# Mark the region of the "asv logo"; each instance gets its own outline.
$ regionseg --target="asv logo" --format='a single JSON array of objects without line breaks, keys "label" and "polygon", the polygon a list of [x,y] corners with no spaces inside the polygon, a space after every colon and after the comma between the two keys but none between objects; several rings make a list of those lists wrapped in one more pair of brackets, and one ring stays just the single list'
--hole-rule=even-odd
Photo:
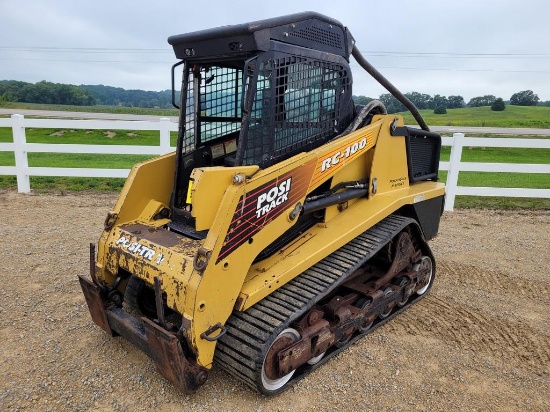
[{"label": "asv logo", "polygon": [[123,235],[116,241],[116,245],[121,247],[134,254],[139,255],[152,262],[154,256],[156,252],[152,249],[147,247],[148,246],[143,245],[138,242],[132,242],[127,238]]},{"label": "asv logo", "polygon": [[265,215],[288,200],[288,194],[290,190],[291,186],[291,182],[292,178],[289,178],[275,186],[269,190],[259,195],[257,200],[256,217],[259,218]]}]

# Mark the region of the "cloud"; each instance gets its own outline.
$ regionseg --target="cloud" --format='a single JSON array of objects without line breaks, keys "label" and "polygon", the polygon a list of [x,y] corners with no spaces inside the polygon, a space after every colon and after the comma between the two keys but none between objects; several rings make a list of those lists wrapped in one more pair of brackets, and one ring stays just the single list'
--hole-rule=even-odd
[{"label": "cloud", "polygon": [[[235,24],[307,10],[317,11],[338,19],[349,28],[366,58],[403,92],[416,91],[433,95],[461,95],[467,100],[478,95],[493,94],[507,99],[516,91],[533,90],[543,100],[550,100],[550,45],[547,32],[547,17],[550,13],[550,3],[545,0],[527,0],[523,2],[500,0],[445,2],[433,0],[396,0],[392,2],[315,0],[266,2],[216,0],[208,3],[161,0],[155,2],[115,1],[16,0],[2,0],[0,26],[0,78],[34,82],[42,80],[76,84],[102,84],[135,89],[162,90],[170,87],[170,67],[176,60],[166,40],[170,35],[230,24]],[[353,64],[355,83],[354,93],[376,97],[385,91]]]}]

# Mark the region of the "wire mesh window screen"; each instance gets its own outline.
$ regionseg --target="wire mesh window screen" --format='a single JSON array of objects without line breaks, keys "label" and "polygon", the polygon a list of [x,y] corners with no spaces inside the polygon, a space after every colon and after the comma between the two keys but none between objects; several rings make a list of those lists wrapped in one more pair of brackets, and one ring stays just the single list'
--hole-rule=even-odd
[{"label": "wire mesh window screen", "polygon": [[187,85],[186,83],[184,110],[183,114],[185,117],[182,121],[184,129],[182,132],[184,133],[182,147],[182,152],[187,153],[191,151],[195,148],[195,101],[193,87],[195,77],[192,71],[189,71]]},{"label": "wire mesh window screen", "polygon": [[201,110],[200,114],[201,142],[209,141],[240,130],[241,126],[241,92],[242,70],[232,68],[216,67],[205,68],[200,88],[201,102]]},{"label": "wire mesh window screen", "polygon": [[194,67],[189,74],[185,107],[185,134],[183,148],[184,153],[191,151],[195,148],[195,144],[201,144],[240,130],[241,126],[241,101],[242,69],[212,66]]},{"label": "wire mesh window screen", "polygon": [[252,106],[246,149],[243,158],[243,164],[258,164],[263,167],[270,165],[283,158],[291,156],[301,151],[306,146],[310,147],[335,135],[337,119],[339,118],[339,98],[348,86],[347,72],[341,65],[293,56],[265,61],[260,64],[256,93]]}]

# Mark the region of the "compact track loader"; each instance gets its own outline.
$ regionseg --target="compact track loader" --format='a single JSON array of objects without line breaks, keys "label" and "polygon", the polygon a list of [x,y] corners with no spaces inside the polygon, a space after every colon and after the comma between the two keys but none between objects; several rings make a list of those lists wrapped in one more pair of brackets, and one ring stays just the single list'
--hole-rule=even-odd
[{"label": "compact track loader", "polygon": [[[437,234],[444,198],[444,185],[437,182],[441,138],[428,128],[413,105],[361,56],[349,31],[339,21],[310,11],[271,19],[173,36],[168,39],[180,61],[172,67],[172,81],[178,67],[183,68],[177,151],[134,166],[113,210],[108,214],[97,248],[90,246],[90,277],[79,277],[94,322],[113,336],[121,335],[151,357],[159,373],[184,392],[193,392],[207,380],[208,372],[215,364],[263,394],[276,394],[424,296],[435,279],[435,260],[426,242]],[[412,112],[421,128],[405,127],[400,116],[387,114],[383,104],[375,100],[364,106],[353,105],[350,55]]]}]

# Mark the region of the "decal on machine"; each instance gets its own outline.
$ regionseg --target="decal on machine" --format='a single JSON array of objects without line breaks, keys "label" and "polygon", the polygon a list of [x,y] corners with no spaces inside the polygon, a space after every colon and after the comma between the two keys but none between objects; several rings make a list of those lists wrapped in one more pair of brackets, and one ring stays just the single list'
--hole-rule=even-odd
[{"label": "decal on machine", "polygon": [[304,197],[309,186],[317,160],[312,160],[247,192],[241,196],[235,210],[216,263],[218,263],[251,238],[273,220],[279,216],[286,210]]},{"label": "decal on machine", "polygon": [[[149,261],[153,261],[156,253],[155,250],[148,247],[138,242],[132,242],[129,237],[123,235],[116,241],[116,245],[121,247],[127,251],[131,253],[136,255],[141,256]],[[164,260],[161,254],[157,260],[157,265]]]},{"label": "decal on machine", "polygon": [[328,158],[322,159],[321,168],[321,172],[323,172],[331,168],[331,167],[339,164],[341,160],[347,159],[353,156],[357,153],[363,151],[367,146],[367,139],[368,138],[364,137],[359,140],[340,150],[335,153],[331,154]]},{"label": "decal on machine", "polygon": [[331,149],[323,153],[318,157],[314,174],[312,178],[311,186],[315,186],[326,179],[328,175],[332,175],[336,173],[348,163],[365,154],[369,149],[373,147],[376,141],[372,136],[372,132],[368,131],[351,140],[346,140],[337,145],[333,145]]},{"label": "decal on machine", "polygon": [[258,197],[256,207],[256,217],[259,218],[265,215],[279,206],[288,201],[288,196],[290,191],[292,178],[290,177],[281,183],[262,193]]},{"label": "decal on machine", "polygon": [[392,188],[404,187],[407,180],[407,177],[399,177],[401,178],[390,179],[389,182]]}]

